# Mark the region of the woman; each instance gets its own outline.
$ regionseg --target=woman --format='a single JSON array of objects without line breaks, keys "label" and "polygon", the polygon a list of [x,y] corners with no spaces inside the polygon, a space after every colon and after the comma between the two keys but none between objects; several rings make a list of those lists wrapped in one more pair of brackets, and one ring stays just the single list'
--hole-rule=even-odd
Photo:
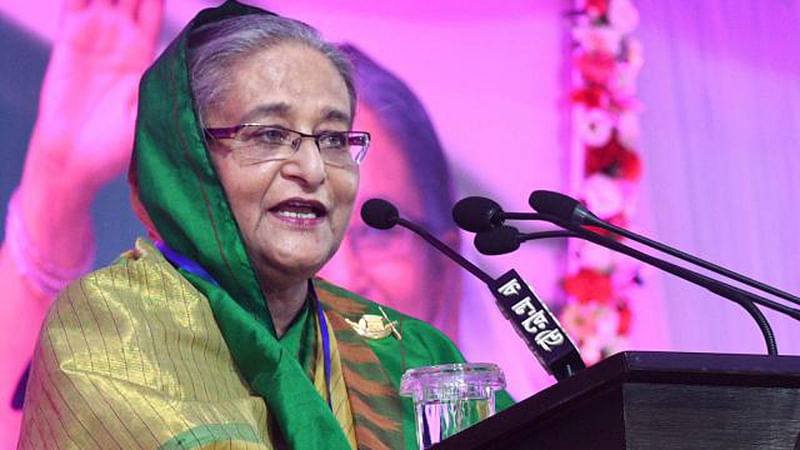
[{"label": "woman", "polygon": [[[368,134],[350,131],[355,103],[352,79],[341,56],[306,25],[230,1],[197,16],[149,70],[142,80],[131,178],[133,202],[156,245],[142,240],[116,264],[87,276],[64,291],[49,312],[38,343],[27,393],[20,447],[39,447],[51,442],[80,448],[190,446],[224,443],[239,446],[308,448],[415,447],[412,406],[398,397],[399,378],[407,367],[462,361],[461,355],[448,339],[427,324],[386,309],[312,277],[335,252],[346,229],[358,186],[358,164],[366,152]],[[385,316],[374,339],[361,336],[367,315]]]}]

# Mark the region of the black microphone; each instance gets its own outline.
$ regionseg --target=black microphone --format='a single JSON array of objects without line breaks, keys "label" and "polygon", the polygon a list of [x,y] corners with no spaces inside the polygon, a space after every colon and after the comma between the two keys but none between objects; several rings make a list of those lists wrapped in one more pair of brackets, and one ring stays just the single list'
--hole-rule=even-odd
[{"label": "black microphone", "polygon": [[602,220],[585,208],[579,201],[561,193],[542,190],[536,190],[529,196],[529,203],[532,208],[541,214],[555,217],[562,221],[570,224],[595,226],[612,232],[685,261],[760,290],[800,305],[800,298],[794,295],[697,257]]},{"label": "black microphone", "polygon": [[474,240],[474,245],[479,252],[485,255],[500,255],[509,253],[515,251],[520,247],[520,243],[528,240],[569,237],[579,237],[579,234],[569,231],[547,231],[532,233],[521,234],[516,228],[506,225],[502,225],[488,231],[476,233]]},{"label": "black microphone", "polygon": [[511,323],[516,331],[548,373],[561,380],[586,367],[577,348],[561,326],[557,319],[544,304],[513,269],[496,279],[490,276],[417,224],[400,217],[396,207],[388,201],[380,199],[370,199],[362,205],[361,216],[366,224],[381,229],[389,229],[395,225],[399,225],[410,230],[427,241],[457,264],[484,282],[489,288],[496,300],[501,312]]},{"label": "black microphone", "polygon": [[484,197],[476,196],[471,196],[459,200],[453,207],[452,214],[454,222],[462,229],[476,233],[488,231],[502,225],[506,219],[519,220],[543,220],[540,214],[512,212],[505,212],[498,203],[493,200]]},{"label": "black microphone", "polygon": [[557,192],[542,190],[536,190],[529,197],[529,203],[533,209],[540,213],[550,215],[567,222],[582,225],[597,225],[598,222],[602,222],[599,218],[584,207],[584,205],[577,200],[563,194]]},{"label": "black microphone", "polygon": [[503,211],[498,203],[488,198],[476,196],[471,196],[458,201],[454,206],[452,212],[452,216],[454,221],[459,227],[468,231],[476,232],[487,231],[502,224],[503,220]]},{"label": "black microphone", "polygon": [[515,228],[506,225],[502,225],[491,230],[477,233],[474,239],[474,245],[479,252],[486,255],[499,255],[509,253],[517,250],[520,246],[520,241],[518,237],[519,233]]},{"label": "black microphone", "polygon": [[361,211],[361,216],[364,222],[371,227],[384,230],[389,229],[396,225],[400,225],[412,231],[424,239],[459,265],[483,281],[488,284],[494,282],[494,279],[480,269],[420,226],[404,219],[399,216],[399,213],[395,205],[383,199],[375,198],[367,200],[362,206]]},{"label": "black microphone", "polygon": [[399,219],[399,213],[396,207],[391,203],[385,200],[378,198],[368,199],[362,206],[361,211],[362,220],[371,227],[383,230],[391,228],[396,225]]}]

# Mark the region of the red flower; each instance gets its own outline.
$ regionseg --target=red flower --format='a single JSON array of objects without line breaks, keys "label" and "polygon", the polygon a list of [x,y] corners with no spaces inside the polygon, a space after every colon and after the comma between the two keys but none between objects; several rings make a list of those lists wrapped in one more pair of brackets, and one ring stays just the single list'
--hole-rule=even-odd
[{"label": "red flower", "polygon": [[615,178],[619,178],[634,181],[640,178],[642,169],[641,165],[641,161],[636,153],[628,149],[617,140],[616,131],[612,134],[612,138],[604,145],[600,147],[587,147],[587,151],[585,163],[585,171],[587,176],[600,172]]},{"label": "red flower", "polygon": [[609,223],[619,227],[626,228],[628,225],[628,220],[624,213],[620,213],[608,218],[604,219]]},{"label": "red flower", "polygon": [[590,86],[583,89],[580,89],[573,93],[572,100],[575,103],[582,103],[590,107],[607,109],[611,103],[611,98],[609,93],[601,87],[597,86]]},{"label": "red flower", "polygon": [[608,8],[609,0],[587,0],[586,5],[586,10],[591,16],[595,17],[602,16],[606,14]]},{"label": "red flower", "polygon": [[611,299],[612,293],[612,284],[609,275],[590,268],[582,268],[578,273],[564,279],[564,290],[569,294],[575,297],[579,302],[584,303],[595,301],[602,303],[606,303]]},{"label": "red flower", "polygon": [[622,300],[618,304],[617,308],[619,315],[618,335],[622,335],[624,336],[629,334],[632,321],[632,313],[626,301]]},{"label": "red flower", "polygon": [[586,52],[581,54],[577,58],[577,65],[584,79],[587,83],[599,85],[607,86],[616,68],[617,62],[613,54],[602,52]]},{"label": "red flower", "polygon": [[642,165],[641,160],[637,154],[631,151],[626,151],[623,155],[619,162],[618,169],[618,177],[627,180],[634,181],[640,179],[642,172]]}]

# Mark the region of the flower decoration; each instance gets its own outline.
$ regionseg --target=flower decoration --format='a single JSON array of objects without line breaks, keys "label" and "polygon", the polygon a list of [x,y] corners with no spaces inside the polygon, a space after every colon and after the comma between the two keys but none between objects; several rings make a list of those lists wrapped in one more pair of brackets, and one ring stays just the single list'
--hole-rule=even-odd
[{"label": "flower decoration", "polygon": [[[579,177],[573,184],[578,187],[577,196],[590,210],[609,223],[625,227],[629,225],[643,169],[641,160],[635,149],[638,144],[640,104],[636,98],[636,80],[643,63],[642,43],[630,36],[639,23],[639,14],[632,0],[575,0],[575,8],[570,16],[574,22],[571,33],[574,43],[572,56],[575,86],[570,94],[573,110],[573,173]],[[562,281],[566,302],[560,312],[561,322],[580,347],[584,360],[590,364],[625,348],[634,319],[631,304],[642,281],[640,266],[607,250],[585,242],[570,242],[568,252],[568,274]],[[590,228],[615,240],[620,238],[605,230]]]},{"label": "flower decoration", "polygon": [[640,158],[637,154],[623,145],[617,137],[616,129],[614,130],[610,139],[605,145],[597,147],[590,146],[586,148],[585,166],[584,170],[586,175],[590,176],[600,172],[614,178],[618,178],[633,181],[637,181],[641,174],[642,170]]},{"label": "flower decoration", "polygon": [[585,112],[582,118],[577,125],[579,134],[582,141],[588,145],[597,146],[603,146],[611,139],[614,128],[613,120],[606,110],[599,108],[592,108]]},{"label": "flower decoration", "polygon": [[594,269],[584,267],[577,273],[564,279],[564,290],[571,296],[581,303],[588,303],[593,302],[602,303],[606,303],[612,299],[612,287],[609,275]]},{"label": "flower decoration", "polygon": [[612,177],[602,173],[595,173],[585,179],[584,190],[584,196],[586,207],[600,217],[608,218],[620,215],[623,211],[625,199],[620,184],[615,181]]}]

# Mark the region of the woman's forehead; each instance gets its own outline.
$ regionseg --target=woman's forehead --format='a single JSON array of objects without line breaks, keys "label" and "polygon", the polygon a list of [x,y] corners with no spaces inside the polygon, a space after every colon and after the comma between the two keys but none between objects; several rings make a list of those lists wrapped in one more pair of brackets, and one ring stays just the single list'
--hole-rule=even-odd
[{"label": "woman's forehead", "polygon": [[317,50],[301,44],[287,43],[257,51],[237,62],[232,68],[232,83],[221,101],[226,105],[228,119],[236,119],[240,123],[266,117],[276,117],[290,120],[311,119],[350,122],[350,98],[345,81],[328,57]]}]

